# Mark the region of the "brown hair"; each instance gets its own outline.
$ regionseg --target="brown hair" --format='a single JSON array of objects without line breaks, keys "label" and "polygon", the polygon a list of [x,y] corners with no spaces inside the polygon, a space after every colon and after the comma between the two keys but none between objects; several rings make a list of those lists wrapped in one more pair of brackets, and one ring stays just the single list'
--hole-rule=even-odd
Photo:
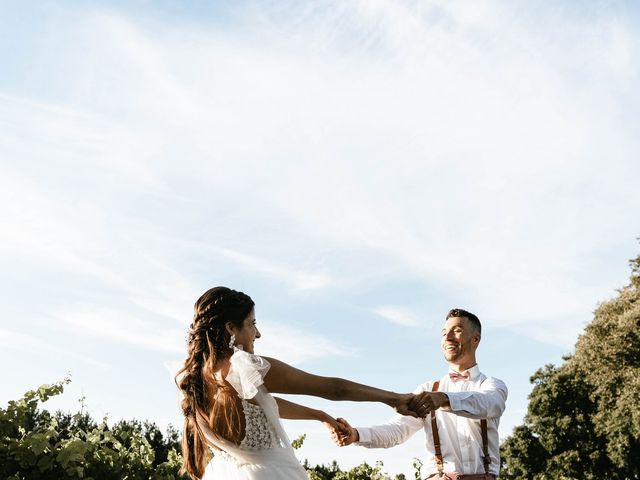
[{"label": "brown hair", "polygon": [[481,334],[481,323],[478,317],[472,313],[463,309],[455,308],[450,310],[446,317],[446,319],[457,317],[463,317],[468,318],[474,328]]},{"label": "brown hair", "polygon": [[210,456],[204,436],[196,420],[198,414],[205,420],[209,427],[217,436],[238,444],[241,440],[243,420],[238,396],[231,386],[225,381],[214,376],[219,360],[227,358],[234,352],[229,345],[230,337],[225,326],[228,321],[240,328],[254,306],[253,300],[246,294],[224,287],[214,287],[203,294],[195,303],[193,321],[190,326],[187,351],[188,355],[183,367],[176,376],[176,383],[184,396],[181,405],[185,419],[182,442],[183,464],[181,474],[187,473],[193,479],[201,479]]}]

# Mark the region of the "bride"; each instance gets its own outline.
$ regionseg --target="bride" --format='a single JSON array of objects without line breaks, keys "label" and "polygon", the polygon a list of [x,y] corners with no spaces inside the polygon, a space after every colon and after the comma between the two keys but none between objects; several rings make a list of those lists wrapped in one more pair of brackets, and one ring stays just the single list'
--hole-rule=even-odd
[{"label": "bride", "polygon": [[195,304],[193,321],[190,327],[187,359],[175,380],[184,397],[181,405],[185,419],[182,442],[183,460],[182,473],[188,473],[192,479],[267,480],[307,480],[307,474],[296,458],[279,418],[320,420],[336,435],[340,434],[341,427],[334,418],[323,411],[306,407],[271,395],[271,393],[304,394],[335,400],[368,401],[382,402],[393,407],[400,413],[415,416],[408,406],[413,394],[398,394],[342,379],[312,375],[273,358],[262,357],[254,354],[254,341],[261,336],[256,324],[254,302],[246,294],[224,287],[215,287],[204,293]]}]

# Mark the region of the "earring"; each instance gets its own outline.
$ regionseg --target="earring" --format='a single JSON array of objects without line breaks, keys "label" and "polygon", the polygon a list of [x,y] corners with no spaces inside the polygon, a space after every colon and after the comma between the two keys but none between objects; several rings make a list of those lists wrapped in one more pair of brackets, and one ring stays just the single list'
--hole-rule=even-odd
[{"label": "earring", "polygon": [[233,348],[235,343],[235,338],[236,340],[235,334],[232,334],[230,338],[229,347],[229,348]]}]

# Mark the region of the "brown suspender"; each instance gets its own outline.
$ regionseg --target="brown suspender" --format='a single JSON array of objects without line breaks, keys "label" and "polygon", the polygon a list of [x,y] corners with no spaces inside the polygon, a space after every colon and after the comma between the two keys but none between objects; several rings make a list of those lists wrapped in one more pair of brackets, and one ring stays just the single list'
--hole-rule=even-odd
[{"label": "brown suspender", "polygon": [[[435,454],[435,460],[439,476],[443,476],[443,457],[442,457],[440,440],[436,421],[435,410],[431,410],[431,422]],[[485,474],[489,475],[489,467],[491,460],[488,449],[487,419],[480,420],[481,432],[483,447],[483,462]],[[438,391],[439,385],[439,381],[434,381],[432,388],[432,392]]]},{"label": "brown suspender", "polygon": [[488,450],[487,419],[480,419],[481,432],[483,445],[483,456],[484,454],[483,462],[485,474],[489,474],[489,464],[491,463],[491,459]]},{"label": "brown suspender", "polygon": [[[443,476],[443,460],[441,450],[440,440],[436,421],[435,410],[431,410],[431,419],[432,431],[434,443],[435,456],[435,460],[439,476]],[[439,385],[439,381],[435,381],[432,388],[432,392],[437,392]]]}]

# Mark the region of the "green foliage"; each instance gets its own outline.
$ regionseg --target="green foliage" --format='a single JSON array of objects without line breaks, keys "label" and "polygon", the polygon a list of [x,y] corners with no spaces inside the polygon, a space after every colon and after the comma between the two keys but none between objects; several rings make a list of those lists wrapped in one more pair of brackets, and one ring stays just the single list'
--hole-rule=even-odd
[{"label": "green foliage", "polygon": [[114,478],[132,480],[172,480],[184,478],[178,474],[182,461],[177,451],[178,433],[170,427],[165,438],[154,423],[123,420],[110,429],[104,420],[98,424],[86,413],[72,414],[57,412],[53,415],[46,410],[39,410],[38,406],[53,396],[61,394],[69,379],[51,385],[44,385],[37,389],[26,393],[21,399],[9,402],[6,409],[0,409],[0,478],[13,480],[76,479],[98,480]]},{"label": "green foliage", "polygon": [[291,442],[292,448],[296,450],[302,447],[303,444],[306,438],[306,434],[303,434],[296,439],[295,439]]},{"label": "green foliage", "polygon": [[616,298],[603,303],[597,308],[593,320],[578,339],[575,354],[565,358],[565,363],[558,367],[548,365],[537,371],[530,380],[534,384],[524,425],[516,428],[513,433],[502,445],[503,470],[500,478],[511,479],[588,479],[603,478],[624,480],[640,478],[640,360],[640,256],[631,261],[632,271],[630,284],[621,290]]},{"label": "green foliage", "polygon": [[421,470],[423,463],[422,461],[414,457],[412,465],[414,469],[414,476],[415,480],[421,480],[422,478]]},{"label": "green foliage", "polygon": [[337,480],[388,480],[391,478],[382,471],[382,462],[378,461],[375,466],[371,466],[365,462],[360,465],[355,467],[347,472],[338,472],[334,479]]},{"label": "green foliage", "polygon": [[309,476],[310,480],[329,480],[334,479],[337,474],[341,471],[335,459],[330,465],[321,465],[311,466],[306,458],[302,466],[306,469]]},{"label": "green foliage", "polygon": [[[321,465],[311,466],[306,459],[303,465],[307,471],[310,480],[406,480],[405,474],[399,474],[394,477],[390,476],[383,471],[383,462],[377,461],[374,467],[365,462],[349,470],[345,471],[341,470],[336,461],[334,461],[329,465]],[[415,459],[413,465],[416,470],[415,477],[417,479],[421,478],[419,468],[422,464],[419,460]]]}]

